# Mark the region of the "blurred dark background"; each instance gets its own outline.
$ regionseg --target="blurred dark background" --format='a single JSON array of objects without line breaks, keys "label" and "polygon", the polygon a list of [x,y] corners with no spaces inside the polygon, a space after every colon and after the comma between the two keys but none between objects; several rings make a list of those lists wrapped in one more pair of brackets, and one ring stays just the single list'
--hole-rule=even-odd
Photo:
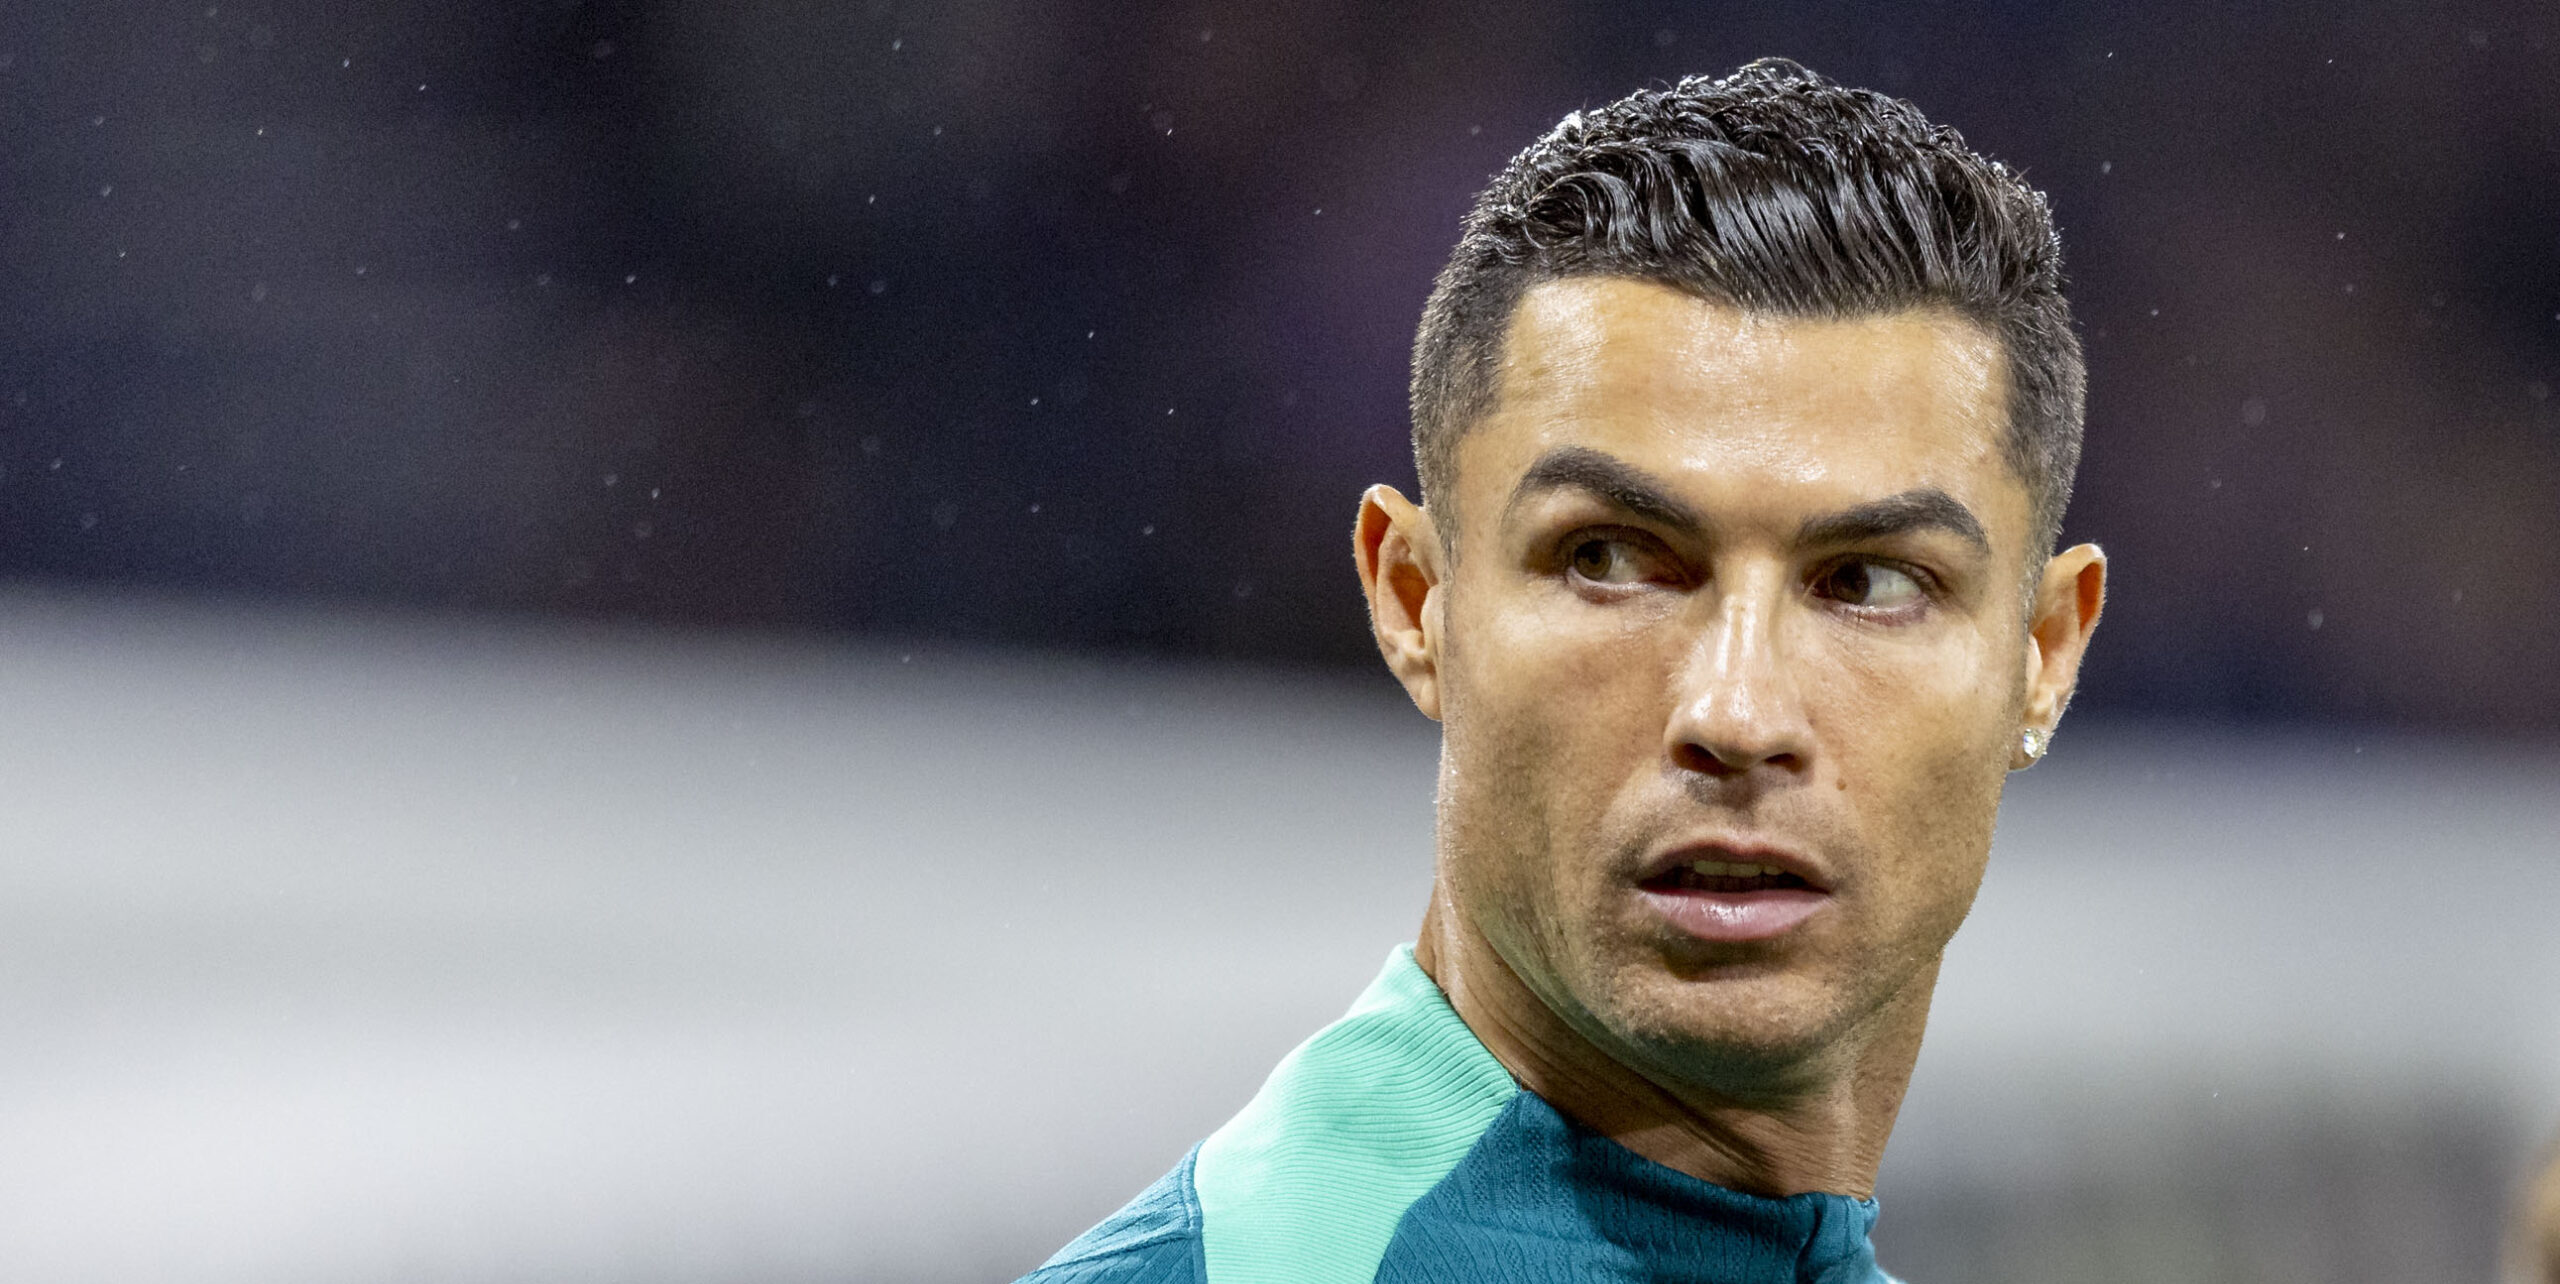
[{"label": "blurred dark background", "polygon": [[2069,529],[2116,554],[2117,591],[2082,706],[2195,718],[2388,722],[2470,730],[2560,729],[2560,537],[2560,18],[2541,0],[2441,5],[1347,5],[531,0],[453,4],[214,2],[9,6],[0,43],[0,575],[30,581],[1351,665],[1371,663],[1343,538],[1360,485],[1410,479],[1402,395],[1411,323],[1472,193],[1504,158],[1570,108],[1771,52],[1910,98],[2052,194],[2093,366],[2089,451]]}]

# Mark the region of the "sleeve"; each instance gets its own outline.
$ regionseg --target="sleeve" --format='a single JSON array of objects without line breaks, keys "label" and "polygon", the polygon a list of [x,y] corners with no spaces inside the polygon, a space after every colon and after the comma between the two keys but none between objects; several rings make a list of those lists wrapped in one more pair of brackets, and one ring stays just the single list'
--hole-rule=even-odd
[{"label": "sleeve", "polygon": [[1193,1181],[1197,1146],[1172,1170],[1116,1212],[1066,1246],[1016,1284],[1205,1284],[1206,1276],[1202,1247],[1202,1217]]}]

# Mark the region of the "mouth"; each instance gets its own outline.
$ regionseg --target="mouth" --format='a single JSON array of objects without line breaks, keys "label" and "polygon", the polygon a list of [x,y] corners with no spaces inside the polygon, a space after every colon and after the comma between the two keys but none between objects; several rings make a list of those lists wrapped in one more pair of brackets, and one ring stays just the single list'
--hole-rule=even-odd
[{"label": "mouth", "polygon": [[1655,892],[1699,892],[1723,894],[1744,894],[1783,889],[1813,890],[1804,877],[1780,866],[1753,862],[1700,859],[1676,865],[1640,884],[1645,890]]},{"label": "mouth", "polygon": [[1832,902],[1831,894],[1804,860],[1784,852],[1690,847],[1654,863],[1653,872],[1636,884],[1646,905],[1677,931],[1705,942],[1745,942],[1775,939],[1796,929]]}]

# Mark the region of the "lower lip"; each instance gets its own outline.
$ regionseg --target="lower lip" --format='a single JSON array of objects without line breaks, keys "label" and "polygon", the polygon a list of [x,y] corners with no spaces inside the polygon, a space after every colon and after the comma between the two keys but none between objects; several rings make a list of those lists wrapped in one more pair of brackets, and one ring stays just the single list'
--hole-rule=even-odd
[{"label": "lower lip", "polygon": [[1809,889],[1796,888],[1734,893],[1641,890],[1641,894],[1654,911],[1692,937],[1714,942],[1745,942],[1773,939],[1798,927],[1830,902],[1829,894]]}]

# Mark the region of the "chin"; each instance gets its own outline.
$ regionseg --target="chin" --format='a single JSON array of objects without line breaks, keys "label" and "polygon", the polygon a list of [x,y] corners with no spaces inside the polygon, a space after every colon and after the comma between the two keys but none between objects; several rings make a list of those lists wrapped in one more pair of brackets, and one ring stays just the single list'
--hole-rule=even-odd
[{"label": "chin", "polygon": [[1856,1024],[1857,1005],[1822,978],[1781,966],[1727,968],[1696,975],[1680,975],[1653,961],[1622,965],[1586,1002],[1592,1017],[1641,1061],[1661,1072],[1732,1092],[1746,1084],[1781,1085],[1838,1049]]}]

